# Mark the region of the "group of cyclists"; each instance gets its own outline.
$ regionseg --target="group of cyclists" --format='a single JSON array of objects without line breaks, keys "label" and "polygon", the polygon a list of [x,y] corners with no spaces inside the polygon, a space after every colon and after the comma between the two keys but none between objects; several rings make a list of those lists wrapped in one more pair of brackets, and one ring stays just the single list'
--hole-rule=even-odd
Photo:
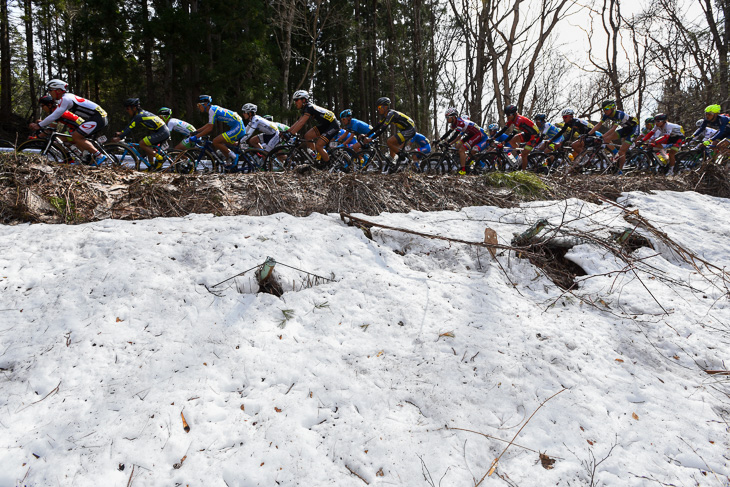
[{"label": "group of cyclists", "polygon": [[[386,140],[387,150],[386,158],[394,162],[406,145],[425,155],[431,153],[431,145],[428,139],[417,131],[414,121],[407,115],[394,109],[388,96],[376,100],[378,119],[374,126],[354,117],[351,109],[345,109],[336,117],[333,111],[314,104],[306,90],[297,90],[293,96],[293,103],[302,115],[290,126],[275,122],[270,115],[259,116],[256,104],[246,102],[239,112],[213,104],[211,95],[199,95],[197,102],[198,111],[207,115],[207,123],[200,128],[172,116],[172,110],[164,106],[155,113],[143,109],[139,98],[129,98],[123,103],[131,123],[123,130],[116,133],[112,141],[117,142],[128,136],[135,127],[145,129],[147,135],[137,142],[148,160],[150,170],[160,170],[163,158],[155,149],[162,144],[168,144],[172,133],[180,133],[184,139],[174,147],[179,150],[195,147],[200,139],[213,134],[216,122],[222,122],[228,129],[211,139],[212,146],[224,157],[226,170],[235,171],[238,166],[238,152],[230,149],[244,143],[268,153],[279,144],[286,142],[301,131],[311,122],[312,126],[304,134],[305,141],[324,165],[331,159],[327,148],[332,146],[347,147],[356,154],[378,137],[393,128],[392,133]],[[642,130],[638,118],[616,108],[615,100],[601,102],[601,120],[595,124],[576,116],[572,108],[562,110],[562,122],[551,124],[543,112],[529,118],[519,113],[515,104],[504,107],[505,124],[491,123],[484,129],[454,108],[446,109],[447,132],[436,142],[440,148],[455,147],[460,164],[459,174],[468,174],[470,158],[498,142],[510,153],[519,151],[521,169],[527,170],[529,154],[534,151],[549,153],[565,147],[575,159],[591,144],[599,143],[610,148],[615,155],[618,175],[622,173],[628,151],[633,145],[647,144],[658,150],[666,151],[668,162],[667,176],[674,174],[675,154],[687,139],[682,126],[668,121],[667,115],[661,113],[646,119]],[[30,124],[31,129],[40,130],[55,123],[64,125],[71,134],[71,141],[79,149],[92,154],[91,164],[98,165],[104,163],[106,156],[89,141],[108,126],[107,113],[98,104],[69,92],[68,84],[58,78],[46,83],[47,95],[40,98],[39,103],[46,115],[44,119]],[[721,105],[709,105],[691,137],[709,146],[723,147],[730,144],[730,116],[721,113]]]}]

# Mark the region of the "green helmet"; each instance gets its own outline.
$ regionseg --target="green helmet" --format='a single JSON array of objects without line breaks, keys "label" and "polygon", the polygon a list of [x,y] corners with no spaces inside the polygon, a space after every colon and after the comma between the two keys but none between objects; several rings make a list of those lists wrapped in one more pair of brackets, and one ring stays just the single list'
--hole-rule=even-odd
[{"label": "green helmet", "polygon": [[717,104],[713,104],[715,105],[710,105],[705,108],[705,112],[708,113],[714,113],[719,114],[721,110],[721,106]]}]

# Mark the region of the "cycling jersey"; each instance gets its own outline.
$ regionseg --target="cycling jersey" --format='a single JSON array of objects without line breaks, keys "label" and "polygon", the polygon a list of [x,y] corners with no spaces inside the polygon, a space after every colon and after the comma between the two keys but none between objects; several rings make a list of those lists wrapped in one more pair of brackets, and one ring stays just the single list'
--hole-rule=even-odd
[{"label": "cycling jersey", "polygon": [[176,118],[170,118],[167,123],[168,130],[172,133],[173,132],[177,132],[182,134],[186,137],[192,135],[190,134],[196,131],[195,127],[191,124]]},{"label": "cycling jersey", "polygon": [[555,142],[567,132],[565,136],[565,140],[571,140],[574,134],[585,135],[592,130],[593,126],[591,123],[582,119],[574,117],[570,122],[564,122],[562,127],[558,133],[550,139],[551,144]]},{"label": "cycling jersey", "polygon": [[693,137],[698,138],[704,141],[707,140],[711,140],[713,136],[717,134],[718,130],[710,128],[706,128],[704,131],[699,134],[695,133],[696,135],[693,134]]},{"label": "cycling jersey", "polygon": [[680,136],[684,137],[684,133],[683,129],[680,125],[666,122],[663,127],[656,126],[641,139],[645,142],[650,140],[654,140],[660,144],[665,142],[661,139],[667,139],[670,137]]},{"label": "cycling jersey", "polygon": [[97,104],[81,97],[66,92],[57,102],[57,108],[47,117],[38,124],[43,128],[56,121],[67,111],[79,116],[86,120],[90,120],[95,117],[102,118],[107,118],[107,112]]},{"label": "cycling jersey", "polygon": [[246,133],[242,118],[235,112],[216,105],[211,105],[208,111],[209,117],[208,123],[212,124],[218,121],[225,123],[229,127],[228,131],[222,134],[223,138],[227,143],[232,144],[238,142]]},{"label": "cycling jersey", "polygon": [[274,122],[279,132],[284,132],[289,130],[290,128],[290,127],[284,124],[278,123],[279,122]]},{"label": "cycling jersey", "polygon": [[148,111],[139,109],[128,126],[118,135],[123,138],[134,128],[139,124],[139,126],[151,131],[156,132],[162,129],[169,135],[169,131],[163,120],[156,115]]},{"label": "cycling jersey", "polygon": [[389,110],[385,116],[379,120],[377,124],[366,134],[367,137],[371,138],[377,137],[386,130],[388,126],[393,125],[399,130],[399,139],[405,137],[412,129],[413,133],[409,138],[415,135],[415,124],[411,118],[400,112],[393,110]]},{"label": "cycling jersey", "polygon": [[246,132],[249,138],[254,135],[258,132],[268,135],[272,135],[279,131],[275,123],[269,121],[258,115],[253,115],[246,126]]},{"label": "cycling jersey", "polygon": [[528,140],[523,140],[523,142],[530,142],[532,139],[537,137],[540,133],[539,129],[533,121],[521,115],[516,115],[512,121],[508,121],[506,125],[497,133],[495,137],[505,133],[510,127],[514,127],[528,137]]},{"label": "cycling jersey", "polygon": [[695,137],[704,131],[709,127],[717,130],[717,132],[709,139],[715,141],[728,137],[730,134],[730,117],[723,115],[719,115],[711,122],[705,118],[702,125],[694,132],[693,137]]},{"label": "cycling jersey", "polygon": [[540,130],[542,139],[548,138],[551,139],[557,135],[560,131],[560,129],[554,125],[546,122]]},{"label": "cycling jersey", "polygon": [[416,150],[423,153],[427,154],[431,152],[431,147],[430,143],[426,137],[419,133],[415,133],[417,134],[412,137],[410,142],[416,146]]},{"label": "cycling jersey", "polygon": [[630,127],[632,128],[638,126],[639,124],[637,117],[633,117],[628,115],[624,112],[620,110],[614,109],[612,114],[610,115],[603,114],[601,121],[602,123],[608,121],[621,125],[624,128]]},{"label": "cycling jersey", "polygon": [[73,113],[69,111],[64,111],[61,115],[55,122],[63,124],[70,132],[77,130],[85,121],[84,119]]},{"label": "cycling jersey", "polygon": [[336,121],[335,114],[331,111],[316,105],[309,103],[303,107],[301,111],[302,115],[308,114],[314,120],[317,125],[328,125]]},{"label": "cycling jersey", "polygon": [[364,122],[354,118],[351,118],[350,122],[346,125],[343,125],[343,128],[353,133],[362,135],[366,135],[372,130],[372,126]]}]

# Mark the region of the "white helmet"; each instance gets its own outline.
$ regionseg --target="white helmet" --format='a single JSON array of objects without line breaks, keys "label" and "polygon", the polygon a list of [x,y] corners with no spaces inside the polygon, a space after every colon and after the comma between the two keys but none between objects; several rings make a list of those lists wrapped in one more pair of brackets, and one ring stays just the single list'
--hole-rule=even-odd
[{"label": "white helmet", "polygon": [[241,111],[247,113],[254,113],[254,115],[257,111],[257,106],[251,103],[247,103],[242,106]]},{"label": "white helmet", "polygon": [[697,119],[696,125],[697,127],[701,127],[703,125],[704,121],[704,119],[699,119],[698,121]]},{"label": "white helmet", "polygon": [[297,90],[293,95],[293,100],[295,101],[298,99],[302,99],[302,98],[308,101],[310,96],[309,97],[309,93],[305,90]]},{"label": "white helmet", "polygon": [[446,118],[453,116],[458,117],[458,111],[456,108],[452,107],[451,107],[446,110],[445,115]]},{"label": "white helmet", "polygon": [[574,115],[574,110],[570,108],[567,108],[562,111],[562,117],[565,117],[569,115]]},{"label": "white helmet", "polygon": [[48,81],[46,85],[47,92],[48,91],[55,90],[59,90],[68,91],[68,85],[65,81],[58,79],[53,79],[49,81]]}]

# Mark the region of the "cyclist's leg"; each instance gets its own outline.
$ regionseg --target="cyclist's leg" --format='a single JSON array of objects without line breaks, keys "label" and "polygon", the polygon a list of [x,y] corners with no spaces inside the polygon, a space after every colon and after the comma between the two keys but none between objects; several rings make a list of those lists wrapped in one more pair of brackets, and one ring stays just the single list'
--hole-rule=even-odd
[{"label": "cyclist's leg", "polygon": [[307,147],[314,151],[318,153],[321,158],[326,161],[329,160],[329,156],[323,149],[323,144],[320,148],[319,143],[320,132],[319,127],[313,127],[305,133],[304,137],[307,141],[315,139],[315,143],[307,142]]},{"label": "cyclist's leg", "polygon": [[539,138],[536,134],[528,139],[525,143],[525,145],[521,154],[522,164],[522,169],[524,172],[527,168],[528,162],[528,157],[530,153],[539,140]]},{"label": "cyclist's leg", "polygon": [[257,135],[248,139],[248,145],[253,148],[255,148],[262,149],[262,145],[260,139],[258,135]]},{"label": "cyclist's leg", "polygon": [[317,139],[315,145],[317,151],[321,156],[322,160],[325,162],[329,162],[329,155],[325,149],[328,143],[336,137],[340,129],[339,124],[335,121],[326,126],[318,127],[317,132],[321,135]]},{"label": "cyclist's leg", "polygon": [[168,140],[169,140],[169,131],[165,125],[148,136],[139,141],[139,147],[145,154],[151,166],[157,169],[161,166],[163,157],[156,154],[156,146]]},{"label": "cyclist's leg", "polygon": [[227,160],[235,162],[235,154],[229,149],[228,144],[232,145],[236,145],[239,140],[244,136],[246,132],[243,124],[238,124],[229,130],[215,137],[212,141],[214,147],[222,153]]}]

